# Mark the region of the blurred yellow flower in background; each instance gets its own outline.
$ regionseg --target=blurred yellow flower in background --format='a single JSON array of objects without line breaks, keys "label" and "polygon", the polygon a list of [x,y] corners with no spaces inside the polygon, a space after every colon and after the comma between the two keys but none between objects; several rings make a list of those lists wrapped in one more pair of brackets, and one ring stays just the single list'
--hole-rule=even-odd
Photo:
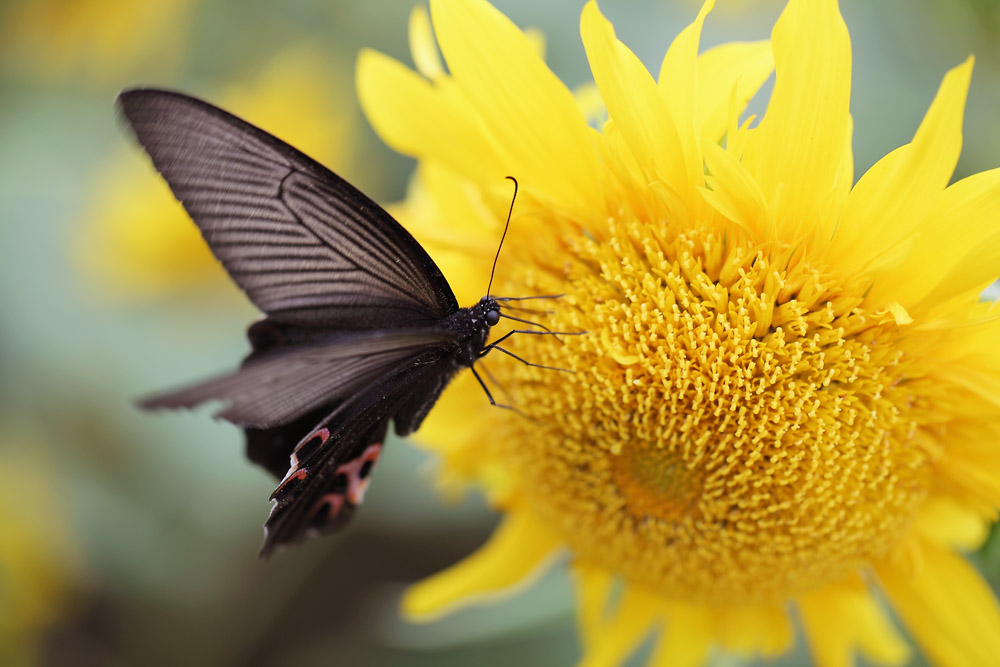
[{"label": "blurred yellow flower in background", "polygon": [[52,624],[64,617],[71,602],[71,588],[79,568],[69,530],[70,519],[62,495],[58,492],[47,450],[35,437],[13,437],[5,431],[4,443],[0,448],[0,503],[5,509],[0,525],[0,665],[13,666],[39,664],[39,644]]},{"label": "blurred yellow flower in background", "polygon": [[[699,665],[714,651],[773,657],[792,648],[798,618],[817,665],[850,665],[856,653],[877,664],[902,664],[910,652],[879,601],[884,595],[929,659],[941,665],[989,665],[1000,653],[1000,611],[989,587],[959,553],[980,545],[1000,503],[1000,310],[978,298],[1000,267],[1000,169],[949,183],[959,155],[972,59],[949,71],[912,141],[889,154],[853,183],[850,38],[835,0],[789,2],[768,42],[726,44],[699,54],[700,33],[712,0],[672,43],[655,80],[591,2],[583,9],[580,34],[609,121],[591,128],[593,101],[579,100],[553,75],[522,31],[484,1],[431,0],[433,30],[422,9],[411,20],[411,46],[418,73],[382,54],[365,50],[358,62],[358,91],[367,116],[388,145],[420,160],[408,200],[394,210],[440,263],[464,304],[480,297],[511,193],[502,177],[514,174],[523,185],[493,291],[504,296],[562,293],[543,322],[554,330],[589,332],[557,342],[546,336],[514,336],[510,347],[530,362],[574,370],[560,374],[491,355],[485,362],[526,418],[489,407],[468,376],[446,391],[420,436],[442,458],[444,483],[480,485],[506,517],[488,543],[464,562],[410,589],[403,601],[404,614],[418,621],[507,593],[567,551],[572,557],[585,665],[619,665],[650,634],[658,634],[651,665]],[[777,82],[760,123],[739,116],[774,67]]]},{"label": "blurred yellow flower in background", "polygon": [[[95,184],[94,197],[80,233],[78,251],[81,267],[102,284],[104,294],[121,297],[142,297],[230,283],[223,270],[211,254],[198,231],[164,182],[136,150],[119,150],[100,171]],[[346,85],[346,77],[322,50],[300,45],[275,56],[251,82],[224,86],[211,101],[265,129],[337,171],[353,161],[357,123],[353,112],[335,93]]]},{"label": "blurred yellow flower in background", "polygon": [[18,61],[23,69],[48,79],[83,76],[85,80],[118,83],[125,74],[143,63],[162,70],[173,67],[180,59],[186,44],[184,27],[194,6],[193,0],[146,0],[139,2],[128,0],[21,0],[9,4],[2,14],[1,47]]}]

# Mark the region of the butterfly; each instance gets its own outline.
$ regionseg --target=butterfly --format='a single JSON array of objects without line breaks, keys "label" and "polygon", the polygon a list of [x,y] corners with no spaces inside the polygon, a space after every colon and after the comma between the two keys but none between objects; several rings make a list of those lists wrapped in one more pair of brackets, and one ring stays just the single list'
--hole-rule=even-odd
[{"label": "butterfly", "polygon": [[489,344],[491,329],[503,318],[528,322],[503,312],[504,302],[543,297],[493,297],[488,295],[470,307],[461,308],[442,273],[419,243],[386,211],[333,172],[272,135],[208,103],[180,93],[153,89],[132,89],[119,94],[117,109],[233,280],[265,316],[247,329],[251,352],[238,370],[140,402],[142,408],[191,408],[207,401],[221,401],[225,407],[216,415],[245,429],[248,457],[281,480],[272,494],[261,555],[311,534],[342,528],[362,501],[382,449],[390,420],[401,437],[416,431],[448,383],[462,368],[470,368],[492,404],[497,405],[473,364],[493,348],[526,362],[497,345],[514,333],[543,334],[550,330],[515,329]]}]

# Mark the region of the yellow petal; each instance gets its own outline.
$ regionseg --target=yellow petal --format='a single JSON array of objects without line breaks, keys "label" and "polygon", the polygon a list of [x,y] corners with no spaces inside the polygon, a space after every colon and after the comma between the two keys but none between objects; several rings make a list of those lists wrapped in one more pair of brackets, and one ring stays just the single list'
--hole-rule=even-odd
[{"label": "yellow petal", "polygon": [[766,657],[776,656],[788,650],[793,645],[794,635],[792,625],[784,608],[779,606],[753,606],[728,608],[716,611],[716,634],[718,642],[726,648],[744,655],[760,654]]},{"label": "yellow petal", "polygon": [[904,274],[910,277],[905,283],[896,285],[893,294],[913,302],[922,300],[929,304],[937,303],[969,291],[980,292],[1000,274],[1000,230],[997,225],[1000,214],[1000,168],[966,177],[946,188],[928,212],[914,250],[905,263],[884,280],[886,285],[877,284],[878,294],[888,293],[895,276]]},{"label": "yellow petal", "polygon": [[776,72],[776,81],[765,116],[749,141],[743,158],[756,178],[767,200],[773,204],[777,193],[781,190],[778,230],[790,238],[799,238],[799,227],[811,228],[825,223],[833,197],[832,188],[841,165],[848,125],[851,77],[851,51],[848,33],[834,0],[792,0],[784,10],[772,33]]},{"label": "yellow petal", "polygon": [[[425,161],[420,163],[403,202],[389,207],[390,211],[428,251],[453,287],[460,304],[467,304],[478,299],[486,288],[490,263],[502,230],[501,226],[506,210],[492,210],[483,200],[483,192],[454,171],[435,162]],[[446,255],[455,266],[448,268],[441,263]]]},{"label": "yellow petal", "polygon": [[996,508],[1000,507],[1000,448],[995,447],[996,437],[990,438],[977,433],[977,437],[966,437],[949,443],[947,456],[937,463],[937,470],[942,488],[964,505],[973,509],[984,519],[993,520],[996,515]]},{"label": "yellow petal", "polygon": [[596,84],[600,90],[611,119],[644,170],[661,178],[676,192],[687,193],[693,187],[684,158],[683,145],[668,108],[652,77],[635,55],[617,39],[613,27],[601,14],[595,1],[591,0],[584,8],[581,18],[581,34]]},{"label": "yellow petal", "polygon": [[587,82],[575,88],[573,93],[581,110],[588,122],[593,127],[600,127],[607,121],[607,111],[605,107],[598,88],[593,82]]},{"label": "yellow petal", "polygon": [[894,301],[887,304],[886,308],[889,314],[891,314],[898,326],[907,325],[913,323],[914,320],[903,305]]},{"label": "yellow petal", "polygon": [[734,90],[737,107],[740,112],[773,72],[774,64],[770,40],[754,42],[737,42],[724,44],[708,50],[699,56],[697,63],[697,81],[695,122],[698,128],[698,137],[717,143],[727,131],[729,107]]},{"label": "yellow petal", "polygon": [[997,279],[1000,269],[1000,234],[994,233],[981,239],[979,245],[970,251],[954,264],[950,270],[927,296],[926,301],[931,304],[939,302],[971,292],[977,296]]},{"label": "yellow petal", "polygon": [[910,577],[885,561],[877,566],[878,576],[897,613],[933,664],[945,666],[993,665],[1000,654],[1000,609],[991,589],[976,570],[961,557],[944,548],[924,541],[922,551],[922,568]]},{"label": "yellow petal", "polygon": [[939,369],[935,374],[936,379],[968,390],[979,398],[992,403],[1000,407],[1000,380],[992,370],[978,368],[971,366],[953,366]]},{"label": "yellow petal", "polygon": [[417,4],[411,11],[408,25],[411,56],[418,71],[424,76],[430,79],[435,79],[444,75],[444,67],[434,38],[433,31],[428,13],[425,7]]},{"label": "yellow petal", "polygon": [[416,442],[424,443],[435,452],[444,453],[469,446],[470,433],[478,432],[480,428],[474,424],[475,420],[464,419],[469,415],[481,412],[481,403],[486,399],[476,388],[476,382],[471,373],[461,373],[445,388],[430,414],[425,419],[415,437]]},{"label": "yellow petal", "polygon": [[706,167],[709,174],[705,179],[710,190],[701,190],[702,197],[714,208],[725,217],[750,232],[760,232],[763,222],[766,218],[767,204],[754,179],[739,161],[730,153],[713,143],[705,141],[703,145]]},{"label": "yellow petal", "polygon": [[458,609],[485,602],[516,593],[520,588],[529,586],[536,576],[540,576],[558,553],[561,546],[547,526],[540,523],[526,511],[516,511],[508,513],[485,545],[464,560],[448,569],[410,587],[401,601],[401,613],[413,622],[426,622]]},{"label": "yellow petal", "polygon": [[357,84],[359,100],[369,120],[382,139],[395,150],[414,157],[435,159],[472,179],[487,182],[500,182],[504,176],[498,157],[485,137],[475,114],[454,90],[450,96],[440,86],[436,87],[394,59],[372,50],[363,49],[359,55],[357,66]]},{"label": "yellow petal", "polygon": [[910,653],[909,647],[887,617],[881,606],[860,583],[853,582],[824,589],[799,598],[797,604],[814,662],[819,667],[853,667],[855,650],[860,650],[871,662],[884,665],[902,665],[909,659]]},{"label": "yellow petal", "polygon": [[1000,476],[995,465],[986,471],[966,462],[958,462],[943,469],[940,475],[944,478],[942,485],[946,492],[990,521],[996,516],[996,509],[1000,504]]},{"label": "yellow petal", "polygon": [[699,667],[705,663],[711,644],[711,619],[709,611],[705,607],[687,606],[672,604],[669,609],[666,626],[649,661],[649,667]]},{"label": "yellow petal", "polygon": [[695,122],[697,92],[699,84],[697,76],[700,38],[705,18],[714,6],[714,0],[705,0],[694,22],[688,26],[674,39],[663,60],[658,79],[658,87],[674,121],[680,141],[687,173],[687,181],[697,187],[703,182],[703,164],[700,144]]},{"label": "yellow petal", "polygon": [[545,60],[547,47],[545,33],[541,30],[537,28],[531,28],[529,27],[524,30],[525,37],[527,38],[532,47],[538,55],[540,59]]},{"label": "yellow petal", "polygon": [[652,629],[662,611],[663,602],[659,597],[632,585],[626,585],[616,612],[608,617],[597,635],[585,646],[583,656],[577,667],[617,667],[633,652],[640,642]]},{"label": "yellow petal", "polygon": [[[953,69],[945,76],[935,99],[911,142],[904,151],[896,150],[872,168],[872,176],[861,179],[848,198],[831,245],[830,258],[848,275],[864,268],[877,268],[882,255],[891,251],[902,242],[914,242],[912,235],[920,231],[917,225],[947,185],[958,159],[961,147],[962,120],[973,63],[971,58],[962,65]],[[859,246],[867,252],[858,253]]]},{"label": "yellow petal", "polygon": [[[484,393],[472,373],[463,372],[449,383],[413,438],[414,444],[433,453],[437,460],[436,489],[445,499],[459,501],[467,491],[472,479],[494,504],[505,504],[515,491],[515,475],[496,460],[489,450],[496,434],[495,423],[489,419],[490,406]],[[435,255],[434,259],[443,270],[452,269],[468,257],[458,251]],[[463,272],[457,272],[460,281]],[[475,284],[482,286],[480,281],[476,279]],[[475,268],[482,269],[482,264]]]},{"label": "yellow petal", "polygon": [[921,507],[914,526],[917,531],[926,539],[942,546],[970,550],[978,549],[988,537],[990,522],[967,507],[951,499],[938,497],[930,499]]},{"label": "yellow petal", "polygon": [[578,563],[572,569],[577,597],[576,611],[580,635],[584,645],[588,645],[597,640],[604,628],[605,613],[614,582],[613,576],[607,571],[603,569],[582,565]]},{"label": "yellow petal", "polygon": [[550,199],[553,204],[578,215],[591,216],[604,207],[599,178],[597,154],[585,121],[572,94],[548,68],[529,39],[508,19],[484,0],[458,2],[431,0],[431,13],[441,49],[452,76],[485,127],[490,128],[490,140],[505,172],[516,175],[524,186]]},{"label": "yellow petal", "polygon": [[[849,195],[854,184],[854,164],[852,143],[853,139],[853,119],[849,114],[844,139],[844,148],[841,155],[841,163],[831,187],[831,211],[839,212]],[[823,235],[815,241],[824,247],[828,245],[829,236]]]}]

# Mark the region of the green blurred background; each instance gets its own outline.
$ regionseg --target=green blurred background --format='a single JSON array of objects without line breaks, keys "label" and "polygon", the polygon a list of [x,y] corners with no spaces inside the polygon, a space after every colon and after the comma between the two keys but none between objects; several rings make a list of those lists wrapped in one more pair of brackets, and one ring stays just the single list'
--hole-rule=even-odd
[{"label": "green blurred background", "polygon": [[[239,430],[211,419],[208,413],[150,415],[135,410],[134,397],[231,367],[245,354],[244,330],[254,311],[199,246],[193,226],[180,215],[143,157],[117,126],[111,103],[121,87],[144,84],[172,87],[213,100],[318,156],[380,202],[400,200],[413,163],[381,146],[357,109],[352,70],[358,48],[369,46],[408,62],[407,23],[413,0],[266,2],[262,0],[8,0],[0,6],[0,505],[0,665],[565,665],[578,656],[569,583],[558,569],[534,588],[501,606],[464,613],[429,626],[409,626],[395,616],[402,587],[459,559],[484,541],[496,519],[477,496],[445,502],[432,487],[433,462],[406,443],[392,442],[362,511],[347,531],[259,561],[257,555],[274,480],[244,460]],[[994,0],[843,0],[842,7],[853,42],[856,173],[910,138],[946,70],[974,52],[977,56],[958,177],[1000,165],[1000,5]],[[541,28],[553,70],[571,87],[589,80],[578,28],[580,1],[497,0],[497,6],[520,25]],[[607,0],[601,5],[621,36],[655,72],[670,40],[698,11],[694,0]],[[706,27],[703,44],[767,37],[782,4],[771,0],[720,0]],[[975,558],[996,585],[1000,553],[993,540]],[[802,649],[782,663],[805,664]]]}]

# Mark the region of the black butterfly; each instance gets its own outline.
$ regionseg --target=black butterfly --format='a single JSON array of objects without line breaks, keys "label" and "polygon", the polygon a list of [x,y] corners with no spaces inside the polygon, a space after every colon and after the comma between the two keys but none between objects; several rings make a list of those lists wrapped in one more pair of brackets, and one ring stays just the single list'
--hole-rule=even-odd
[{"label": "black butterfly", "polygon": [[[341,527],[361,502],[391,419],[399,436],[409,434],[419,426],[452,376],[490,351],[500,342],[513,333],[551,333],[518,329],[487,345],[491,329],[502,317],[523,321],[502,313],[501,302],[517,299],[485,296],[471,308],[461,308],[442,273],[415,239],[377,204],[328,169],[273,136],[205,102],[173,91],[140,89],[121,92],[117,107],[234,281],[267,316],[247,330],[252,351],[238,371],[141,402],[142,408],[191,407],[212,399],[226,403],[218,416],[245,428],[248,457],[282,480],[273,493],[262,555],[313,532]],[[497,405],[477,373],[491,403]]]}]

